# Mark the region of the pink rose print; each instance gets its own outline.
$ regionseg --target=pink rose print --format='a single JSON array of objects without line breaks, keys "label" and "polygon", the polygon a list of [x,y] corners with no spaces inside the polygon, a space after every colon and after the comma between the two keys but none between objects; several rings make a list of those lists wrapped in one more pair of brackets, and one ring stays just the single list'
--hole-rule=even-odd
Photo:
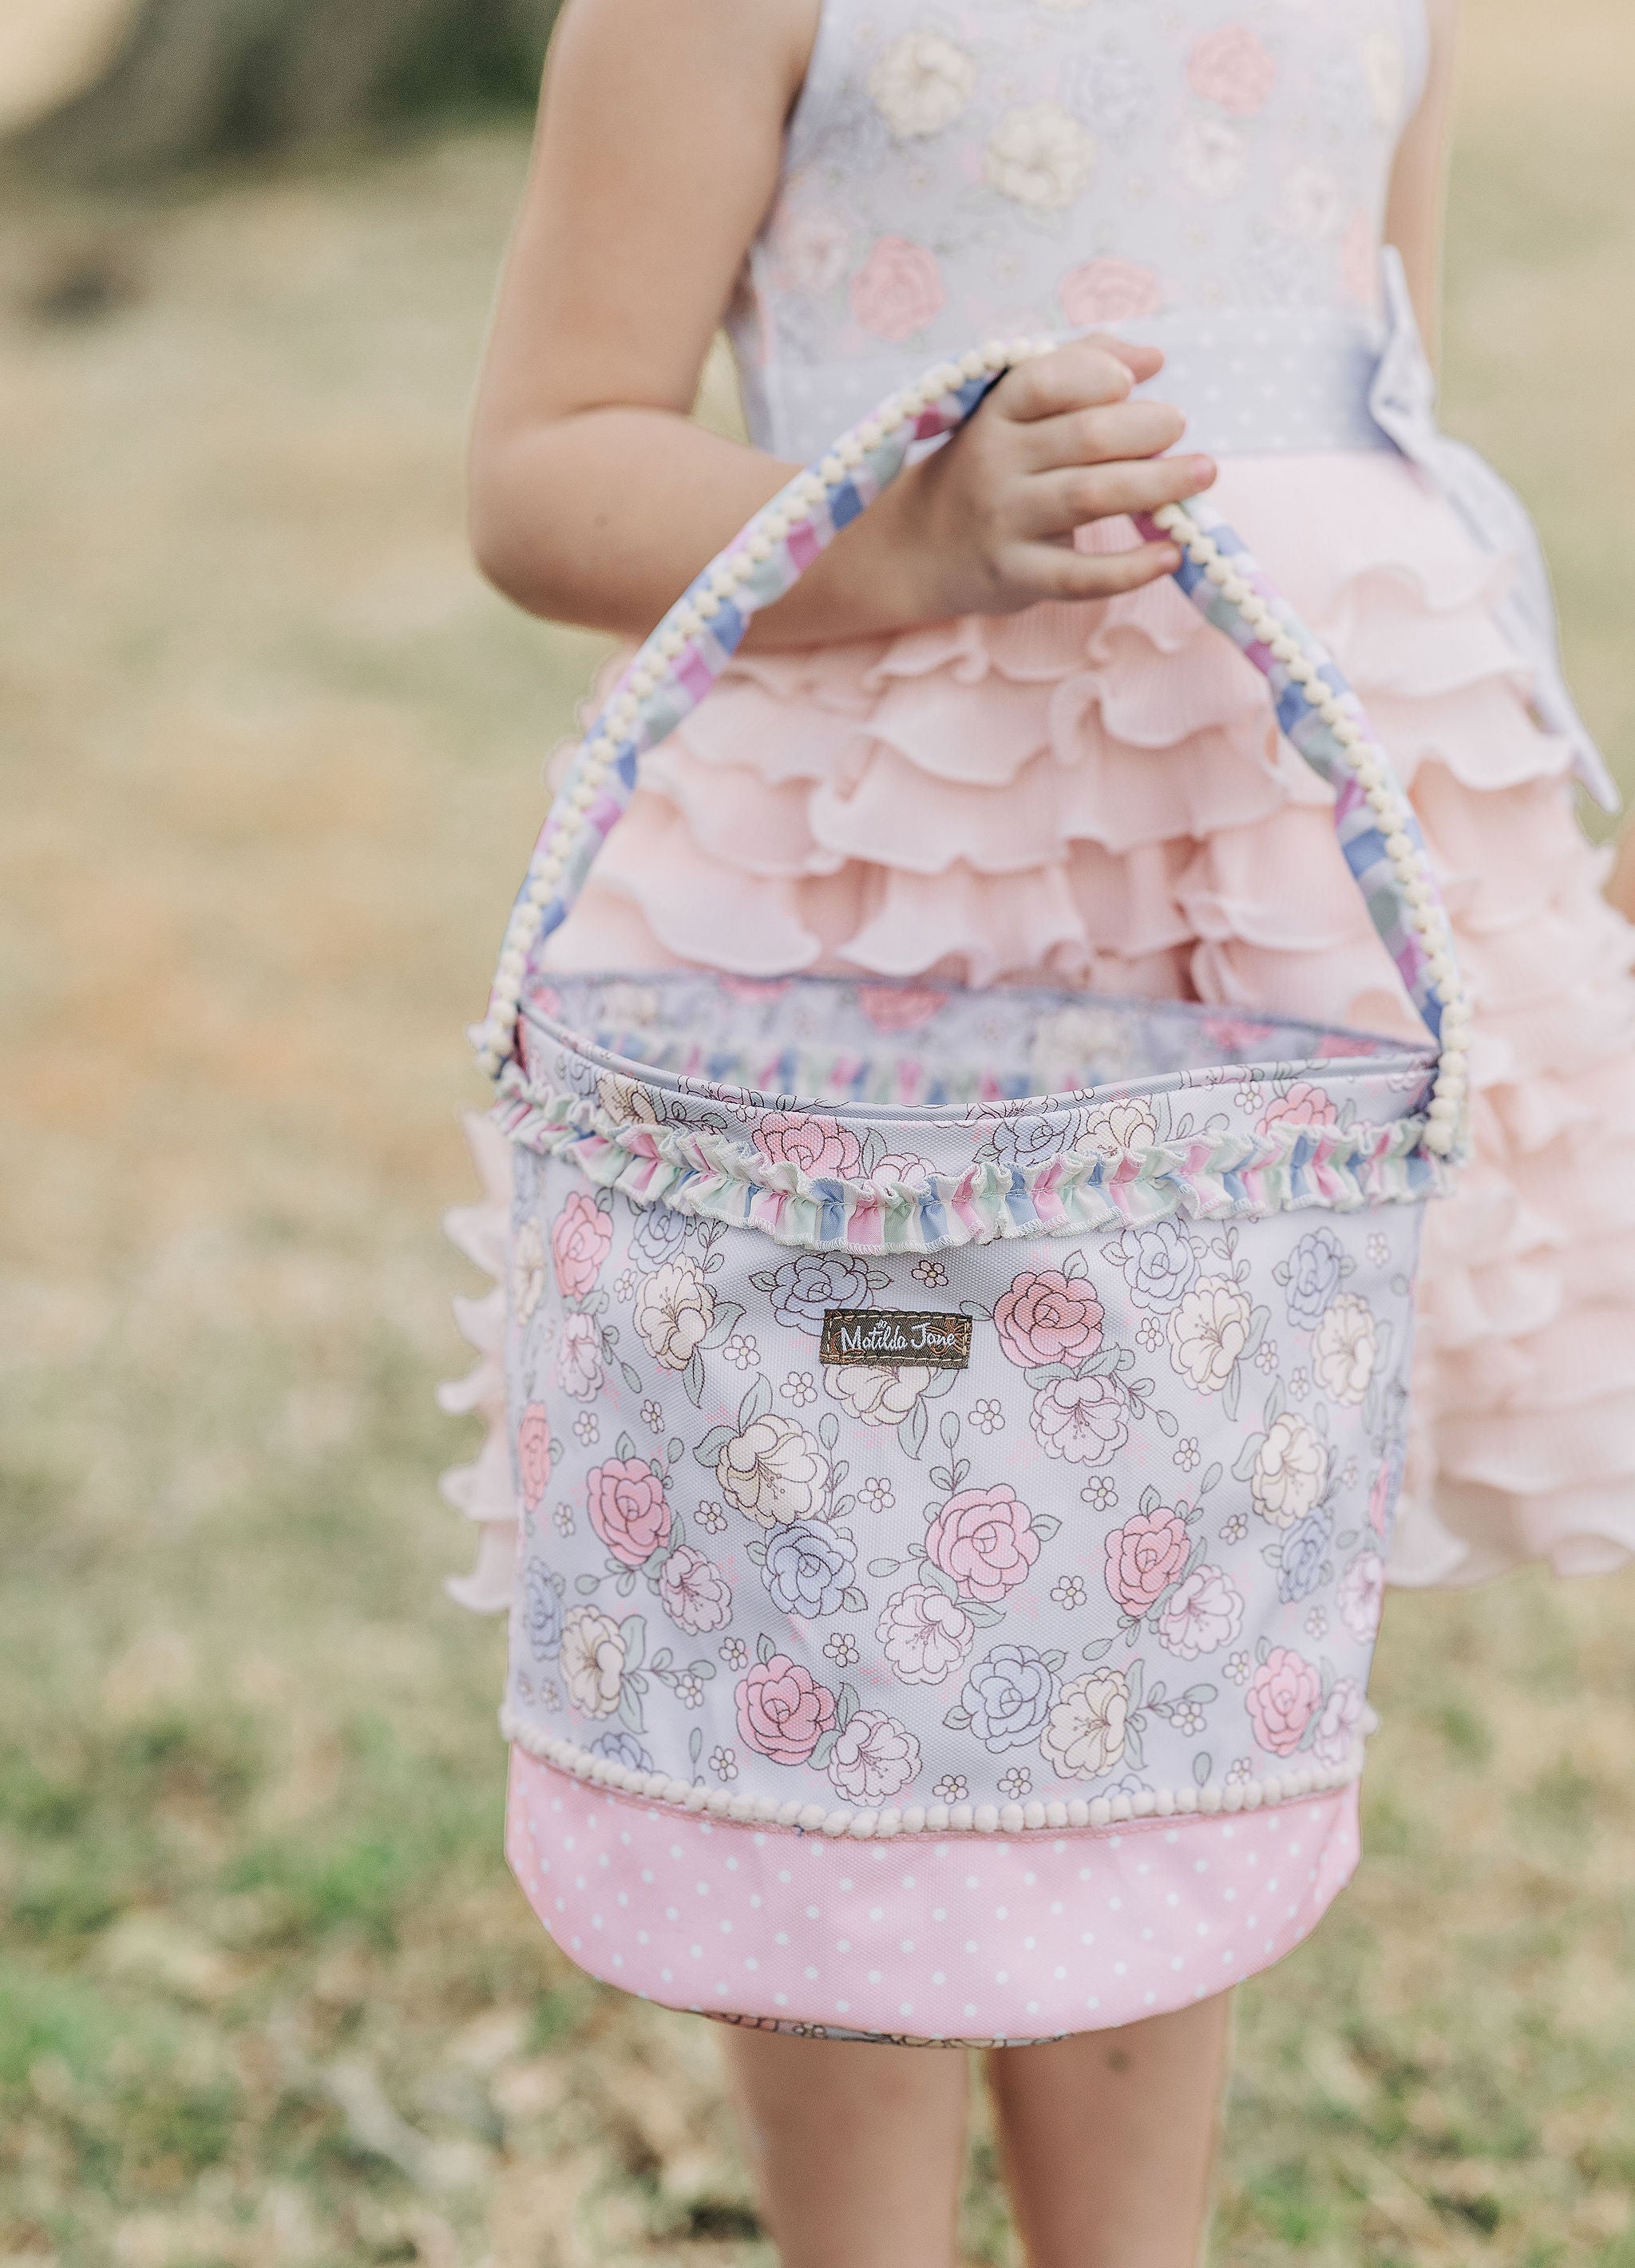
[{"label": "pink rose print", "polygon": [[517,1430],[517,1457],[521,1494],[527,1510],[536,1511],[548,1487],[552,1459],[552,1435],[545,1405],[534,1401],[526,1407]]},{"label": "pink rose print", "polygon": [[1116,1378],[1094,1376],[1081,1380],[1057,1380],[1035,1395],[1031,1424],[1045,1454],[1074,1463],[1102,1464],[1121,1448],[1128,1438],[1130,1406],[1127,1395]]},{"label": "pink rose print", "polygon": [[1388,1533],[1393,1508],[1393,1490],[1395,1473],[1393,1460],[1388,1457],[1381,1462],[1372,1484],[1368,1505],[1368,1520],[1374,1532],[1383,1540]]},{"label": "pink rose print", "polygon": [[836,1723],[836,1696],[784,1655],[775,1653],[763,1662],[757,1662],[737,1684],[735,1694],[740,1734],[748,1745],[774,1762],[791,1765],[805,1763],[823,1734]]},{"label": "pink rose print", "polygon": [[685,1631],[696,1634],[717,1630],[731,1619],[732,1591],[723,1572],[692,1545],[681,1543],[666,1557],[659,1575],[659,1596],[666,1612]]},{"label": "pink rose print", "polygon": [[856,1004],[865,1020],[880,1032],[895,1032],[921,1028],[941,1011],[950,997],[946,990],[910,983],[895,984],[865,984],[858,987]]},{"label": "pink rose print", "polygon": [[992,1604],[1025,1580],[1038,1556],[1040,1547],[1028,1509],[1006,1484],[986,1490],[968,1490],[951,1498],[931,1524],[926,1535],[926,1556],[932,1564],[950,1576],[967,1596]]},{"label": "pink rose print", "polygon": [[1104,255],[1072,269],[1063,280],[1057,294],[1069,322],[1078,328],[1120,321],[1137,320],[1157,313],[1162,304],[1163,291],[1155,271],[1112,255]]},{"label": "pink rose print", "polygon": [[994,1319],[1005,1353],[1011,1362],[1024,1369],[1057,1362],[1072,1362],[1095,1352],[1102,1341],[1103,1308],[1094,1292],[1084,1279],[1070,1280],[1058,1270],[1019,1273],[995,1307]]},{"label": "pink rose print", "polygon": [[1275,1099],[1260,1116],[1259,1131],[1268,1134],[1275,1125],[1283,1124],[1299,1128],[1326,1129],[1338,1125],[1338,1109],[1332,1098],[1321,1089],[1304,1082],[1297,1082],[1283,1095]]},{"label": "pink rose print", "polygon": [[752,1005],[760,1005],[783,997],[790,988],[790,980],[784,978],[766,978],[723,974],[713,980],[728,998]]},{"label": "pink rose print", "polygon": [[783,214],[772,232],[772,247],[779,284],[788,289],[812,295],[824,294],[838,283],[845,269],[850,239],[845,222],[832,212],[818,209]]},{"label": "pink rose print", "polygon": [[1319,1036],[1313,1048],[1314,1056],[1322,1058],[1364,1058],[1378,1054],[1379,1042],[1346,1033],[1328,1033]]},{"label": "pink rose print", "polygon": [[615,1459],[592,1469],[587,1478],[588,1508],[592,1527],[615,1559],[630,1569],[640,1566],[670,1537],[672,1515],[659,1473],[644,1461]]},{"label": "pink rose print", "polygon": [[772,1113],[762,1117],[754,1131],[755,1145],[770,1164],[789,1164],[812,1177],[854,1178],[859,1172],[863,1154],[856,1134],[833,1118],[816,1114]]},{"label": "pink rose print", "polygon": [[1341,245],[1342,281],[1350,296],[1366,311],[1374,312],[1378,304],[1380,290],[1380,266],[1375,226],[1368,211],[1359,208],[1345,228]]},{"label": "pink rose print", "polygon": [[566,1298],[585,1300],[593,1289],[612,1242],[612,1221],[584,1190],[571,1191],[551,1228],[552,1254],[558,1282]]},{"label": "pink rose print", "polygon": [[1306,1727],[1322,1703],[1322,1683],[1317,1668],[1295,1650],[1276,1646],[1257,1670],[1245,1697],[1258,1745],[1278,1756],[1289,1756],[1300,1747]]},{"label": "pink rose print", "polygon": [[851,284],[850,300],[852,313],[862,328],[891,343],[900,343],[926,327],[946,305],[946,295],[936,258],[928,249],[900,236],[887,234],[879,239]]},{"label": "pink rose print", "polygon": [[1380,1555],[1369,1550],[1358,1554],[1343,1571],[1336,1593],[1336,1606],[1349,1633],[1360,1645],[1371,1645],[1377,1634],[1382,1614],[1385,1586],[1385,1566]]},{"label": "pink rose print", "polygon": [[889,1200],[904,1183],[917,1190],[923,1189],[935,1170],[931,1161],[912,1152],[883,1154],[870,1174],[861,1177],[863,1185],[881,1200]]},{"label": "pink rose print", "polygon": [[1191,1547],[1187,1526],[1176,1512],[1160,1506],[1131,1520],[1106,1537],[1106,1581],[1111,1596],[1131,1616],[1142,1616],[1184,1571]]},{"label": "pink rose print", "polygon": [[898,1793],[913,1779],[920,1769],[921,1749],[916,1735],[899,1721],[880,1711],[857,1709],[838,1735],[829,1759],[828,1776],[839,1793],[854,1802],[871,1807]]},{"label": "pink rose print", "polygon": [[1188,1660],[1215,1651],[1239,1637],[1245,1606],[1241,1593],[1221,1569],[1201,1565],[1178,1584],[1157,1620],[1158,1637],[1168,1651]]},{"label": "pink rose print", "polygon": [[1278,77],[1275,60],[1258,37],[1242,24],[1229,24],[1199,35],[1192,43],[1188,63],[1187,81],[1194,95],[1212,102],[1233,116],[1248,117],[1262,110]]},{"label": "pink rose print", "polygon": [[1206,1015],[1204,1020],[1207,1035],[1226,1060],[1238,1059],[1254,1061],[1257,1052],[1270,1035],[1273,1028],[1263,1021],[1221,1013]]},{"label": "pink rose print", "polygon": [[1362,1688],[1352,1679],[1339,1680],[1323,1705],[1314,1730],[1311,1745],[1312,1753],[1322,1765],[1331,1770],[1341,1770],[1351,1762],[1359,1739],[1365,1703]]}]

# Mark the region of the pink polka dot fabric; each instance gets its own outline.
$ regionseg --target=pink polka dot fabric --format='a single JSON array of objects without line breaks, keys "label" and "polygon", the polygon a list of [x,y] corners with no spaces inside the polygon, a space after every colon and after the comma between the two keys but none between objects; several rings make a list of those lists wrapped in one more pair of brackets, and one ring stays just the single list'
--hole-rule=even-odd
[{"label": "pink polka dot fabric", "polygon": [[899,1837],[876,1843],[722,1822],[588,1786],[512,1748],[506,1852],[534,1910],[561,1949],[593,1976],[671,2007],[900,2037],[1013,2043],[1121,2025],[1216,1993],[1270,1966],[1308,1934],[1351,1874],[1359,1856],[1356,1786],[1229,1818],[1156,1819],[1108,1831]]}]

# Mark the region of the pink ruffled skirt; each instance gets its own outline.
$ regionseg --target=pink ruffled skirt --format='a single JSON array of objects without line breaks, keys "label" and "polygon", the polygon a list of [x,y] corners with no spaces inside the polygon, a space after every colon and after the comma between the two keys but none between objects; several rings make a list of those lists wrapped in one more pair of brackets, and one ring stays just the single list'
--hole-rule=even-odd
[{"label": "pink ruffled skirt", "polygon": [[[1045,605],[1009,619],[962,618],[892,637],[739,660],[703,707],[645,763],[643,784],[550,957],[562,968],[703,967],[759,976],[802,970],[951,977],[979,986],[1027,977],[1109,992],[1177,997],[1409,1034],[1418,1027],[1332,839],[1328,792],[1277,734],[1262,681],[1167,582],[1100,605]],[[1512,569],[1476,547],[1451,511],[1403,460],[1376,453],[1229,460],[1213,497],[1348,672],[1410,791],[1445,890],[1475,1002],[1476,1160],[1455,1197],[1431,1209],[1422,1270],[1412,1448],[1391,1573],[1403,1584],[1470,1583],[1535,1557],[1565,1573],[1609,1569],[1635,1544],[1635,933],[1601,898],[1604,861],[1576,825],[1567,748],[1533,718],[1528,676],[1489,611]],[[1107,549],[1131,540],[1119,522],[1094,532]]]}]

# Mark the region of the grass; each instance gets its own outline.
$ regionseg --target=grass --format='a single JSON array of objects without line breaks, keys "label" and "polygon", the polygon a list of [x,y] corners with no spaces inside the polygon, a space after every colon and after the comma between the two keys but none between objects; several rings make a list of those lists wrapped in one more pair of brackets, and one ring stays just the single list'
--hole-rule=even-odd
[{"label": "grass", "polygon": [[[329,170],[222,180],[140,206],[13,201],[0,228],[0,409],[17,447],[0,464],[0,668],[8,793],[0,961],[0,1170],[9,1198],[0,1292],[0,2262],[6,2268],[348,2268],[379,2261],[523,2268],[770,2263],[719,2098],[711,2029],[604,1993],[554,1955],[502,1868],[498,1631],[440,1604],[437,1581],[465,1550],[432,1485],[460,1442],[427,1389],[460,1363],[446,1300],[467,1282],[435,1215],[468,1190],[454,1111],[477,1097],[460,1037],[539,807],[539,772],[597,647],[516,620],[475,581],[460,536],[459,437],[494,267],[525,153],[510,132],[470,135]],[[1565,1587],[1527,1576],[1472,1597],[1396,1597],[1381,1653],[1365,1868],[1313,1943],[1245,1994],[1216,2257],[1232,2268],[1635,2268],[1635,1681],[1630,1578]],[[1450,291],[1449,417],[1516,478],[1546,527],[1584,704],[1626,777],[1635,777],[1635,707],[1616,544],[1635,493],[1628,367],[1635,37],[1617,0],[1561,0],[1543,39],[1527,0],[1473,0]],[[997,2268],[1015,2257],[980,2130],[966,2199],[968,2257]]]}]

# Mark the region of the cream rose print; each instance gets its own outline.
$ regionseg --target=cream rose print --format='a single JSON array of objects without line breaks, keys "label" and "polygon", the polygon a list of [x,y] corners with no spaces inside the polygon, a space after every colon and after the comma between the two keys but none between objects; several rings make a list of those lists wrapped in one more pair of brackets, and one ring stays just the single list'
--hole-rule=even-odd
[{"label": "cream rose print", "polygon": [[696,1445],[694,1456],[712,1469],[721,1493],[733,1506],[762,1528],[824,1516],[830,1487],[830,1462],[820,1439],[793,1419],[772,1409],[772,1392],[765,1379],[757,1379],[740,1401],[736,1424],[714,1426]]},{"label": "cream rose print", "polygon": [[545,1245],[538,1220],[531,1217],[522,1222],[513,1240],[511,1269],[511,1304],[512,1318],[518,1325],[527,1325],[539,1306],[545,1283]]},{"label": "cream rose print", "polygon": [[1040,1740],[1042,1751],[1064,1780],[1090,1781],[1111,1771],[1124,1757],[1131,1690],[1123,1671],[1107,1669],[1079,1676],[1063,1686],[1050,1709]]},{"label": "cream rose print", "polygon": [[[512,1253],[513,1470],[525,1524],[513,1625],[519,1705],[548,1711],[597,1753],[755,1794],[772,1771],[801,1801],[869,1809],[928,1801],[1019,1802],[1060,1791],[1167,1787],[1248,1778],[1302,1756],[1327,1770],[1348,1765],[1368,1723],[1363,1681],[1384,1592],[1382,1537],[1402,1467],[1403,1240],[1339,1215],[1293,1217],[1275,1269],[1257,1256],[1248,1230],[1169,1216],[1100,1237],[904,1256],[772,1248],[746,1278],[734,1233],[657,1204],[644,1206],[537,1167]],[[820,1364],[818,1340],[834,1307],[962,1307],[976,1319],[971,1370]],[[879,1138],[829,1113],[769,1113],[756,1145],[765,1171],[790,1185],[901,1171]],[[1300,1140],[1322,1137],[1327,1094],[1263,1078],[1248,1108]],[[1142,1104],[1111,1104],[1094,1134],[1111,1158],[1143,1146]],[[1164,1141],[1186,1138],[1185,1094],[1165,1097]],[[759,1364],[735,1366],[748,1302]]]},{"label": "cream rose print", "polygon": [[[618,1619],[601,1607],[585,1605],[571,1609],[562,1619],[557,1660],[568,1705],[579,1717],[593,1720],[616,1715],[631,1735],[645,1732],[645,1700],[654,1679],[665,1685],[685,1710],[702,1707],[708,1683],[716,1676],[715,1664],[704,1658],[678,1663],[667,1646],[649,1656],[644,1616],[633,1613]],[[683,1582],[690,1572],[696,1597],[704,1595],[708,1587],[698,1583],[697,1570],[684,1571]],[[598,1752],[611,1755],[615,1751],[598,1742]]]},{"label": "cream rose print", "polygon": [[921,29],[902,33],[884,49],[869,74],[868,95],[893,135],[901,139],[922,138],[939,134],[960,117],[968,105],[976,87],[978,66],[971,54],[939,33]]},{"label": "cream rose print", "polygon": [[984,178],[991,188],[1037,212],[1059,210],[1072,204],[1088,186],[1095,170],[1095,143],[1085,127],[1065,109],[1051,101],[1013,108],[1002,117],[988,140],[984,159]]},{"label": "cream rose print", "polygon": [[1380,1335],[1368,1303],[1353,1294],[1342,1293],[1326,1308],[1317,1324],[1313,1348],[1313,1367],[1319,1384],[1341,1405],[1361,1403],[1373,1381],[1380,1355]]},{"label": "cream rose print", "polygon": [[662,1266],[642,1282],[637,1295],[634,1315],[635,1328],[654,1359],[668,1371],[684,1372],[714,1322],[715,1298],[708,1282],[693,1261],[683,1259]]},{"label": "cream rose print", "polygon": [[586,1717],[599,1718],[611,1714],[619,1705],[628,1647],[620,1624],[601,1610],[586,1605],[570,1611],[564,1620],[560,1645],[560,1668],[571,1705]]},{"label": "cream rose print", "polygon": [[[704,1233],[699,1255],[677,1248],[674,1242],[660,1243],[658,1248],[674,1253],[636,1280],[632,1317],[634,1329],[649,1354],[663,1371],[680,1375],[684,1391],[696,1405],[702,1402],[705,1376],[703,1355],[731,1340],[745,1312],[741,1302],[719,1298],[711,1280],[722,1264],[719,1224],[711,1224]],[[636,1373],[627,1371],[626,1385]]]}]

